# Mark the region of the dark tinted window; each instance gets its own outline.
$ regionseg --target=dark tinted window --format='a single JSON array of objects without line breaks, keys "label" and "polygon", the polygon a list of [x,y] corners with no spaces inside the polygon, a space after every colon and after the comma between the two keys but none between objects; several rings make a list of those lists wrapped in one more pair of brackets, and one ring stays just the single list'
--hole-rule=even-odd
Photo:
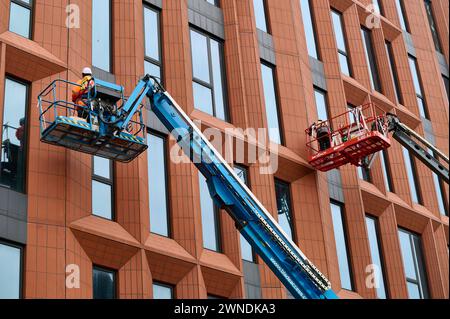
[{"label": "dark tinted window", "polygon": [[262,75],[264,94],[266,110],[266,114],[269,132],[269,137],[272,142],[277,144],[281,144],[282,140],[280,127],[279,116],[278,102],[275,85],[274,68],[264,64],[261,64]]},{"label": "dark tinted window", "polygon": [[289,238],[294,239],[293,213],[292,208],[290,190],[290,186],[289,184],[279,180],[275,180],[275,186],[277,203],[278,215],[278,222],[281,227],[284,231],[289,237]]},{"label": "dark tinted window", "polygon": [[99,267],[93,266],[93,299],[116,299],[116,271],[109,270]]}]

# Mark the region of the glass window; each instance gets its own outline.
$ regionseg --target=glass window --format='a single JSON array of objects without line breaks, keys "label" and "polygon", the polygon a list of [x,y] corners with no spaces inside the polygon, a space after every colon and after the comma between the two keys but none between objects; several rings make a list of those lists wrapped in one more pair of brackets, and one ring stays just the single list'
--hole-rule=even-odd
[{"label": "glass window", "polygon": [[93,159],[92,190],[92,214],[96,216],[111,220],[115,219],[114,218],[113,202],[113,174],[112,163],[110,160],[94,156]]},{"label": "glass window", "polygon": [[436,25],[433,12],[432,3],[430,0],[424,0],[425,7],[429,23],[430,28],[432,35],[436,51],[442,53],[442,48],[441,43]]},{"label": "glass window", "polygon": [[220,3],[219,4],[219,0],[206,0],[207,2],[218,7],[219,7]]},{"label": "glass window", "polygon": [[319,59],[319,54],[317,49],[316,40],[316,33],[313,21],[313,12],[311,11],[310,0],[300,0],[300,2],[303,24],[304,26],[307,45],[308,52],[310,56],[314,57],[315,59]]},{"label": "glass window", "polygon": [[92,0],[92,10],[95,14],[92,15],[92,64],[96,67],[101,69],[107,72],[111,72],[111,4],[110,0]]},{"label": "glass window", "polygon": [[372,40],[372,35],[370,31],[365,28],[362,28],[361,31],[366,58],[367,64],[368,64],[370,80],[371,84],[371,88],[377,91],[382,93],[382,90],[379,78],[378,67],[377,69],[376,58],[374,52]]},{"label": "glass window", "polygon": [[10,78],[5,78],[3,123],[0,135],[2,136],[0,166],[0,185],[5,186],[19,192],[25,193],[26,168],[27,132],[27,125],[28,91],[29,87],[28,85]]},{"label": "glass window", "polygon": [[[448,207],[447,200],[445,194],[445,190],[443,182],[438,176],[437,174],[433,172],[432,175],[435,188],[436,192],[439,213],[444,216],[448,216]],[[433,157],[437,157],[434,153],[433,151],[429,150],[428,151]]]},{"label": "glass window", "polygon": [[277,204],[278,216],[278,222],[281,227],[288,236],[289,238],[294,239],[293,213],[291,204],[290,185],[282,181],[275,179],[275,187]]},{"label": "glass window", "polygon": [[400,25],[403,31],[409,32],[409,27],[408,22],[406,18],[405,10],[403,0],[395,0],[395,2],[396,6],[400,21]]},{"label": "glass window", "polygon": [[331,202],[331,212],[332,216],[334,233],[340,273],[341,285],[343,289],[349,290],[353,289],[352,281],[352,277],[350,268],[350,264],[347,247],[347,242],[344,224],[343,213],[343,205]]},{"label": "glass window", "polygon": [[420,75],[418,71],[418,66],[416,58],[408,54],[410,69],[412,76],[418,103],[419,109],[419,113],[421,117],[428,119],[428,115],[427,110],[425,104],[425,100],[423,95],[422,84],[420,80]]},{"label": "glass window", "polygon": [[0,242],[0,299],[17,299],[21,298],[21,285],[22,263],[22,249],[16,246],[11,245]]},{"label": "glass window", "polygon": [[156,77],[161,78],[161,60],[160,17],[160,12],[148,6],[144,6],[144,24],[145,46],[145,57],[144,66],[146,74],[149,74]]},{"label": "glass window", "polygon": [[381,164],[383,172],[383,175],[387,191],[390,192],[394,192],[394,188],[393,187],[391,174],[390,167],[388,159],[388,155],[387,151],[383,151],[379,152],[380,156]]},{"label": "glass window", "polygon": [[318,117],[318,120],[325,121],[329,119],[328,112],[328,108],[327,101],[326,92],[318,88],[314,88],[315,100]]},{"label": "glass window", "polygon": [[403,100],[401,94],[399,83],[398,74],[396,67],[395,60],[395,56],[393,52],[392,44],[386,40],[385,44],[388,58],[389,65],[391,72],[394,84],[394,88],[397,100],[398,103],[403,104]]},{"label": "glass window", "polygon": [[166,142],[165,138],[152,134],[147,134],[148,152],[148,175],[149,197],[150,219],[150,228],[151,232],[167,237],[169,237],[169,216],[167,190],[166,148],[165,144]]},{"label": "glass window", "polygon": [[399,229],[399,237],[407,285],[410,300],[411,299],[428,299],[428,288],[424,263],[421,244],[421,240],[419,236],[403,229]]},{"label": "glass window", "polygon": [[374,6],[375,12],[381,15],[384,15],[384,13],[382,5],[380,1],[381,0],[373,0],[373,4]]},{"label": "glass window", "polygon": [[[253,249],[246,239],[241,234],[240,236],[240,240],[242,259],[249,262],[256,262],[255,254],[254,253]],[[244,182],[248,187],[248,170],[244,167],[236,165],[234,167],[235,174],[236,173],[243,183]]]},{"label": "glass window", "polygon": [[228,120],[226,101],[225,68],[223,61],[223,44],[204,34],[191,29],[191,43],[193,71],[193,84],[194,102],[195,108],[223,120]]},{"label": "glass window", "polygon": [[371,178],[370,169],[366,167],[358,167],[358,177],[362,180],[367,181],[365,182],[371,183]]},{"label": "glass window", "polygon": [[378,298],[383,299],[387,299],[387,294],[385,286],[384,277],[384,270],[382,256],[379,242],[378,233],[378,220],[375,218],[370,216],[366,216],[366,223],[371,254],[372,262],[375,267],[375,276],[376,290]]},{"label": "glass window", "polygon": [[268,27],[267,26],[266,7],[265,0],[253,0],[254,8],[256,23],[256,27],[262,31],[269,33]]},{"label": "glass window", "polygon": [[93,299],[116,299],[116,272],[112,270],[108,270],[100,267],[94,266],[93,269]]},{"label": "glass window", "polygon": [[410,155],[409,151],[404,147],[402,146],[403,153],[406,171],[407,171],[407,175],[410,188],[410,192],[412,197],[413,202],[420,204],[421,204],[421,199],[420,194],[418,189],[419,187],[417,176],[417,173],[415,167],[414,162]]},{"label": "glass window", "polygon": [[271,67],[262,63],[261,62],[262,77],[266,110],[266,114],[269,132],[270,140],[274,143],[278,144],[282,144],[282,141],[280,128],[278,103],[275,85],[274,68]]},{"label": "glass window", "polygon": [[171,286],[164,284],[158,283],[154,282],[156,283],[153,283],[153,299],[162,300],[167,300],[174,299],[174,288]]},{"label": "glass window", "polygon": [[336,42],[338,51],[338,56],[341,69],[342,73],[348,76],[351,76],[351,73],[349,65],[349,60],[347,52],[347,47],[342,16],[342,14],[334,10],[332,10],[331,14],[335,37]]},{"label": "glass window", "polygon": [[22,36],[26,38],[31,38],[32,21],[32,15],[33,5],[32,0],[12,0],[10,4],[10,10],[9,31],[13,32]]},{"label": "glass window", "polygon": [[221,249],[220,244],[220,231],[219,210],[214,203],[210,195],[207,183],[205,178],[199,171],[199,183],[200,199],[202,220],[203,242],[203,247],[210,250],[220,252]]},{"label": "glass window", "polygon": [[450,80],[447,76],[443,75],[442,74],[443,83],[444,81],[444,86],[446,90],[447,95],[447,99],[449,100],[450,92]]}]

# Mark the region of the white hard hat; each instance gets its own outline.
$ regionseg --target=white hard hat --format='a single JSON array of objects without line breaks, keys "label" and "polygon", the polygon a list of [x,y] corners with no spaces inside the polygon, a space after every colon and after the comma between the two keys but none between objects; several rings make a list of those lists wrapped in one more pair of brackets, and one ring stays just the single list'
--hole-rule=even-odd
[{"label": "white hard hat", "polygon": [[85,67],[82,72],[82,74],[92,75],[92,71],[91,68],[87,67]]}]

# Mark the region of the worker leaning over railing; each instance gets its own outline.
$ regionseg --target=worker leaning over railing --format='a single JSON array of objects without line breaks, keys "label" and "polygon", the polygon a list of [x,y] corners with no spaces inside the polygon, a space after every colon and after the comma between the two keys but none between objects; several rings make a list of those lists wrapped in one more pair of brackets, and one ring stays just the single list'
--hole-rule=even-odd
[{"label": "worker leaning over railing", "polygon": [[72,89],[72,102],[77,105],[77,113],[78,117],[86,119],[90,118],[89,117],[89,113],[90,103],[88,100],[88,94],[91,89],[95,87],[95,83],[94,79],[92,75],[92,70],[88,67],[84,67],[82,74],[83,78],[77,81],[77,85],[74,85]]}]

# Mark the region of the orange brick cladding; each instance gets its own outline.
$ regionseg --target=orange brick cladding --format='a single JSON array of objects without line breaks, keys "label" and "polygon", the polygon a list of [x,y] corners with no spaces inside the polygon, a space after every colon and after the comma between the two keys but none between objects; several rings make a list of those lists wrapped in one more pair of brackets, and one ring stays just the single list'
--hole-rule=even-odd
[{"label": "orange brick cladding", "polygon": [[[116,222],[111,222],[91,216],[91,156],[42,144],[39,140],[39,116],[35,98],[44,87],[56,78],[77,80],[83,66],[91,64],[91,0],[34,1],[33,46],[25,39],[19,39],[31,52],[29,59],[38,55],[37,64],[47,60],[68,67],[53,76],[34,81],[37,71],[31,67],[21,68],[24,63],[9,63],[7,42],[2,40],[3,35],[8,36],[9,0],[0,0],[0,122],[2,121],[5,73],[32,81],[29,111],[29,135],[27,173],[28,216],[27,243],[24,250],[23,298],[92,298],[92,264],[117,269],[118,298],[152,298],[152,281],[174,284],[176,298],[206,298],[208,294],[231,298],[246,298],[238,233],[230,216],[221,213],[222,254],[205,250],[202,244],[202,230],[197,171],[192,164],[168,164],[172,239],[151,235],[148,214],[148,170],[146,153],[130,164],[115,164],[115,194]],[[431,172],[422,163],[417,166],[424,206],[412,203],[401,148],[397,143],[388,151],[395,193],[388,192],[384,184],[380,159],[376,161],[372,170],[373,184],[358,180],[356,167],[347,166],[340,169],[344,190],[349,252],[355,292],[344,291],[341,287],[330,209],[327,175],[312,170],[307,166],[304,130],[317,118],[311,72],[298,0],[268,0],[267,9],[276,58],[276,82],[285,144],[280,151],[280,168],[275,176],[261,175],[257,165],[250,166],[249,174],[252,190],[271,213],[276,213],[274,177],[290,182],[297,244],[331,281],[334,289],[343,298],[376,298],[375,291],[366,287],[366,266],[372,263],[364,217],[366,213],[379,217],[381,251],[384,258],[387,291],[391,298],[408,298],[397,228],[402,227],[421,235],[430,296],[434,298],[449,298],[449,264],[448,259],[449,219],[440,215]],[[407,57],[406,47],[400,28],[394,0],[382,0],[385,15],[381,28],[374,31],[374,50],[378,56],[380,79],[385,88],[385,95],[372,91],[359,28],[366,15],[363,7],[371,1],[333,0],[313,0],[312,6],[315,13],[316,35],[326,78],[330,113],[336,115],[345,112],[348,101],[356,105],[372,101],[397,114],[407,123],[423,133]],[[225,57],[231,124],[243,128],[267,127],[257,36],[252,0],[222,0],[225,36]],[[163,0],[162,23],[163,70],[166,89],[190,115],[223,130],[230,125],[216,120],[194,109],[187,0]],[[422,0],[407,0],[405,4],[437,146],[448,155],[449,106]],[[113,72],[129,94],[144,70],[143,4],[141,0],[113,1]],[[355,78],[347,78],[340,73],[330,13],[330,6],[342,11]],[[448,0],[432,1],[447,66],[449,62],[448,38],[449,34]],[[286,290],[259,258],[262,296],[266,298],[287,298]],[[404,105],[395,104],[394,89],[384,48],[384,38],[392,43]],[[81,29],[65,28],[65,10],[68,3],[80,5],[81,13]],[[81,289],[67,289],[65,269],[68,264],[80,265]]]}]

